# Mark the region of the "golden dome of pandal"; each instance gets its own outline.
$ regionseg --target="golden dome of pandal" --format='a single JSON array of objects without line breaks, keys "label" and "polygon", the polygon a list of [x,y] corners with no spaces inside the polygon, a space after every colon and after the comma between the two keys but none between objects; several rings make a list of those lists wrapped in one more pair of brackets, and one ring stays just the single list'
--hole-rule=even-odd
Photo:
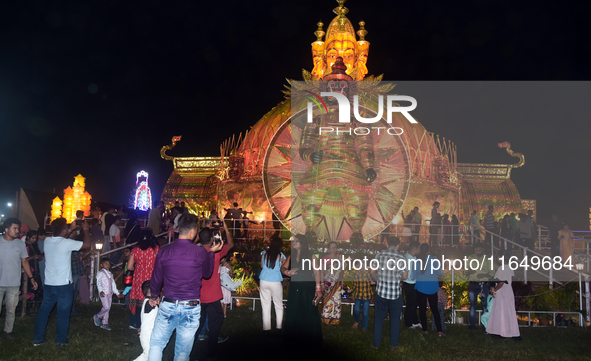
[{"label": "golden dome of pandal", "polygon": [[[365,22],[359,21],[360,28],[356,32],[351,22],[345,15],[350,11],[344,6],[345,0],[339,0],[338,5],[333,11],[337,16],[330,22],[325,34],[322,22],[317,23],[318,28],[314,33],[318,39],[312,44],[313,71],[309,72],[303,69],[303,78],[307,81],[318,81],[329,75],[336,58],[340,56],[347,67],[346,73],[358,81],[367,81],[379,84],[383,76],[366,76],[368,71],[366,67],[370,42],[364,39],[368,32],[365,28]],[[402,136],[406,145],[410,160],[413,179],[422,179],[436,181],[444,178],[433,165],[437,160],[440,164],[443,158],[447,159],[448,168],[454,168],[455,146],[448,141],[439,140],[426,130],[420,123],[412,124],[403,116],[396,112],[393,116],[393,126],[403,128],[405,132]],[[244,158],[244,177],[261,177],[265,154],[271,140],[279,128],[291,115],[290,91],[284,91],[288,98],[272,109],[255,124],[244,139],[237,153]],[[448,169],[443,173],[454,173],[454,169]],[[454,183],[455,179],[446,179]],[[442,166],[437,164],[438,170]]]},{"label": "golden dome of pandal", "polygon": [[[394,113],[392,126],[405,129],[402,137],[407,149],[412,177],[411,185],[405,206],[419,206],[423,212],[435,200],[442,201],[441,211],[457,214],[459,210],[459,182],[456,170],[455,145],[428,132],[420,123],[412,124],[402,114]],[[311,73],[303,69],[303,81],[321,81],[330,74],[337,57],[342,57],[347,68],[345,72],[357,81],[372,82],[376,87],[386,83],[380,84],[383,76],[366,76],[368,72],[367,66],[369,43],[365,38],[368,32],[363,21],[359,21],[359,30],[355,31],[353,24],[345,15],[350,11],[344,6],[345,0],[340,0],[333,11],[336,15],[324,32],[322,22],[317,23],[317,28],[314,34],[317,40],[311,43],[313,66]],[[273,137],[282,125],[291,115],[290,87],[285,92],[287,98],[262,117],[249,131],[235,154],[244,158],[244,171],[242,177],[235,185],[254,182],[259,185],[262,176],[266,152]],[[236,190],[226,197],[220,194],[218,208],[230,204],[232,198],[241,191]],[[221,191],[229,190],[235,188],[228,183]],[[260,209],[267,213],[267,205],[259,205]]]}]

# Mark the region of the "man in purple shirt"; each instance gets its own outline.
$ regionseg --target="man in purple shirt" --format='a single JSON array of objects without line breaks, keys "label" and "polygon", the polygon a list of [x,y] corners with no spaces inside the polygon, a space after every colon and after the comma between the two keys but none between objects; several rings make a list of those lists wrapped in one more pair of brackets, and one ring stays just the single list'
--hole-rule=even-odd
[{"label": "man in purple shirt", "polygon": [[[195,334],[199,326],[200,313],[201,309],[200,298],[201,280],[212,275],[214,263],[214,254],[222,248],[222,244],[218,244],[207,250],[192,243],[198,232],[198,218],[191,214],[183,214],[179,220],[179,238],[170,245],[161,249],[156,258],[150,285],[151,292],[150,305],[160,304],[153,330],[150,343],[149,361],[161,360],[163,350],[167,344],[173,331],[176,329],[175,360],[188,360],[193,344]],[[158,296],[164,288],[162,299]]]}]

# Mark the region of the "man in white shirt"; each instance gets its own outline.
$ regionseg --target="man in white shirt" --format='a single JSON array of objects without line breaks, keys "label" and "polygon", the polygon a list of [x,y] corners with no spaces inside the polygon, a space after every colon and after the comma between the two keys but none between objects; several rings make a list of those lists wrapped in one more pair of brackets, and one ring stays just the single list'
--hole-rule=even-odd
[{"label": "man in white shirt", "polygon": [[534,221],[529,217],[525,214],[521,213],[519,215],[520,220],[517,224],[516,229],[516,234],[520,237],[522,245],[530,249],[534,249],[535,243],[534,238],[535,232],[535,228]]},{"label": "man in white shirt", "polygon": [[15,319],[15,311],[19,301],[20,288],[22,276],[21,275],[21,265],[28,277],[30,277],[33,290],[36,290],[38,285],[32,277],[32,273],[29,265],[27,252],[25,243],[20,241],[18,237],[21,224],[19,220],[14,218],[7,218],[3,224],[4,236],[0,238],[0,308],[4,298],[6,305],[6,313],[4,330],[8,339],[14,339],[15,337],[12,331]]},{"label": "man in white shirt", "polygon": [[85,240],[82,242],[71,239],[70,235],[75,236],[79,228],[74,221],[68,228],[66,219],[58,218],[51,223],[52,230],[54,236],[46,238],[44,246],[46,263],[44,297],[35,322],[34,341],[34,347],[46,342],[45,335],[48,318],[53,308],[57,303],[57,324],[55,341],[58,346],[68,344],[67,333],[68,333],[70,313],[73,300],[73,287],[71,267],[71,252],[90,249],[92,238],[89,231],[89,225],[86,221],[82,225],[82,232]]},{"label": "man in white shirt", "polygon": [[[471,228],[472,234],[474,236],[478,239],[480,238],[480,218],[478,215],[476,210],[473,210],[472,215],[471,215],[469,220]],[[473,238],[472,243],[475,243],[475,240]]]},{"label": "man in white shirt", "polygon": [[115,208],[110,206],[108,211],[102,215],[101,222],[101,229],[104,235],[108,235],[108,232],[111,225],[114,221],[115,213]]},{"label": "man in white shirt", "polygon": [[[109,236],[112,243],[113,251],[121,246],[121,229],[120,231],[121,217],[116,215],[114,223],[110,226],[109,231]],[[112,253],[111,252],[110,256],[111,262],[116,265],[120,255],[120,251],[116,251]]]}]

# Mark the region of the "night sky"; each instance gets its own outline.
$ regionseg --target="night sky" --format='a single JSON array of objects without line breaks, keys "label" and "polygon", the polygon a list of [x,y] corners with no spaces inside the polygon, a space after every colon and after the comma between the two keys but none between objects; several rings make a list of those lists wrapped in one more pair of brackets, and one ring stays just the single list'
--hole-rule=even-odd
[{"label": "night sky", "polygon": [[[217,156],[221,141],[246,130],[284,98],[281,92],[287,78],[301,80],[301,68],[312,69],[310,44],[319,19],[329,25],[337,2],[325,0],[287,1],[130,1],[17,1],[4,8],[0,29],[0,123],[2,127],[0,193],[0,213],[20,187],[61,194],[79,172],[87,178],[87,189],[95,200],[117,204],[128,204],[138,170],[148,170],[153,194],[159,198],[173,164],[160,158],[159,150],[176,134],[184,137],[171,154],[177,156]],[[591,37],[588,22],[591,6],[589,2],[418,2],[353,0],[346,3],[353,25],[365,20],[370,44],[368,74],[384,74],[384,80],[591,80]],[[526,165],[512,174],[523,199],[538,199],[538,218],[546,218],[556,210],[579,229],[588,227],[588,209],[591,205],[589,154],[591,154],[589,116],[582,112],[556,112],[566,101],[554,102],[546,95],[539,100],[539,107],[556,107],[552,116],[523,117],[500,114],[492,121],[467,112],[433,118],[418,112],[417,118],[427,129],[454,141],[459,147],[459,162],[512,163],[516,160],[494,146],[505,139],[512,142],[514,150],[526,154]],[[582,110],[591,96],[589,83],[580,83],[576,105]]]}]

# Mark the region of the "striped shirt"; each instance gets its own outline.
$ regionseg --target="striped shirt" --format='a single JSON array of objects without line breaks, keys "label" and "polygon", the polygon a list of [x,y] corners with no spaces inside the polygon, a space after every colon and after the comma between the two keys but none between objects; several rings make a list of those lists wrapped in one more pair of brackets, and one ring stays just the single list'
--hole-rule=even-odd
[{"label": "striped shirt", "polygon": [[486,229],[491,230],[489,229],[494,229],[494,217],[492,213],[490,211],[486,213],[484,219],[484,225]]},{"label": "striped shirt", "polygon": [[[376,292],[380,297],[391,300],[400,298],[402,293],[400,285],[403,272],[408,272],[405,257],[395,249],[388,248],[384,251],[379,253],[375,258],[379,262],[378,277]],[[405,267],[403,268],[398,268],[398,265]]]}]

